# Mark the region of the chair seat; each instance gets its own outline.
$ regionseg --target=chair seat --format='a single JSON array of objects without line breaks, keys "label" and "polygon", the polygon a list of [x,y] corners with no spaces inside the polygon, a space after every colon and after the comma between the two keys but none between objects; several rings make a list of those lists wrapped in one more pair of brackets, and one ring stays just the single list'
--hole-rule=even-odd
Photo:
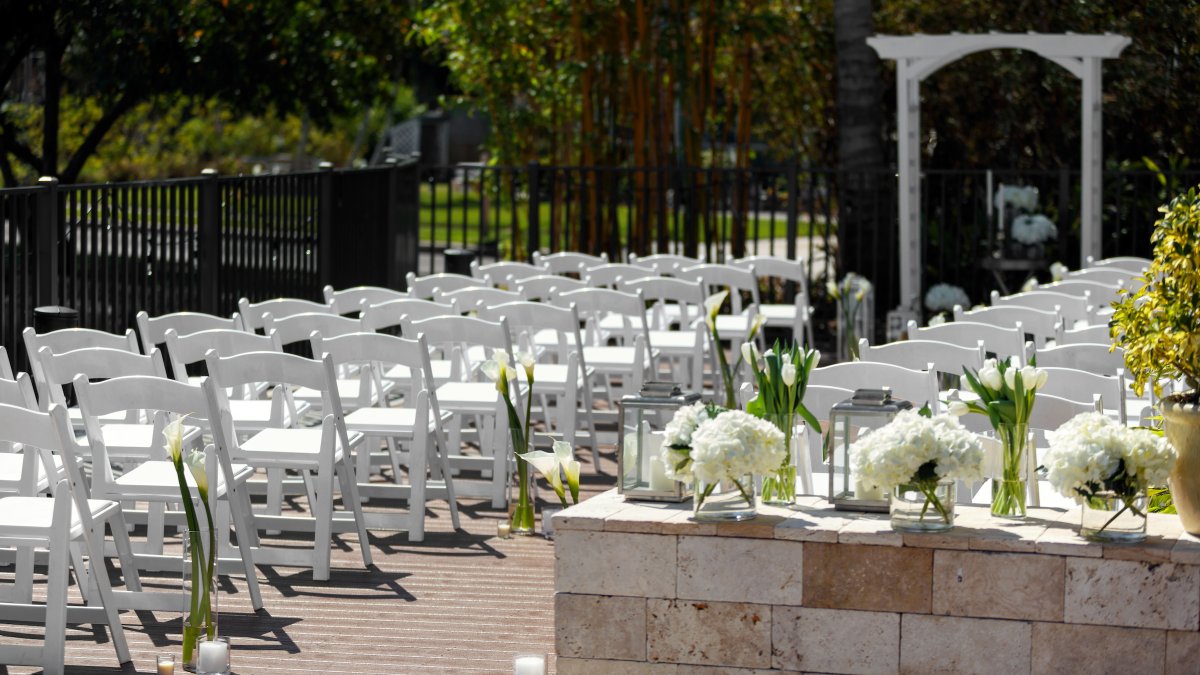
[{"label": "chair seat", "polygon": [[[534,373],[535,377],[534,388],[535,392],[544,386],[560,390],[567,386],[568,366],[565,364],[537,363]],[[586,380],[581,374],[577,374],[576,381],[573,386],[579,387],[584,386]],[[518,368],[518,378],[523,384],[527,384],[527,379],[523,370]],[[587,375],[591,374],[592,370],[589,366]]]},{"label": "chair seat", "polygon": [[500,396],[493,382],[449,382],[438,387],[436,391],[437,399],[443,409],[459,412],[473,412],[490,413],[494,410]]},{"label": "chair seat", "polygon": [[[21,488],[23,466],[25,459],[23,452],[5,452],[0,454],[0,491],[9,492],[15,491]],[[49,484],[40,458],[36,458],[33,465],[36,471],[36,477],[35,490],[39,492],[48,488]],[[60,455],[52,455],[56,473],[60,472],[62,465],[62,461]]]},{"label": "chair seat", "polygon": [[[358,378],[337,380],[338,393],[344,407],[349,408],[357,405],[360,395],[362,381]],[[319,405],[322,399],[321,391],[306,387],[299,387],[293,393],[293,398],[298,401],[304,401]],[[396,386],[390,381],[383,381],[383,393],[385,397]]]},{"label": "chair seat", "polygon": [[[552,329],[544,329],[535,333],[533,341],[536,346],[549,347],[555,347],[560,344],[559,340],[563,332]],[[566,344],[571,345],[575,345],[575,335],[572,333],[568,333],[564,336]]]},{"label": "chair seat", "polygon": [[[54,500],[40,497],[12,496],[0,498],[0,534],[12,536],[49,537],[53,524]],[[118,504],[111,500],[89,499],[87,503],[93,520],[106,520],[110,514],[117,510]],[[72,505],[72,514],[70,530],[70,538],[74,539],[82,535],[82,526],[77,509]]]},{"label": "chair seat", "polygon": [[[435,359],[431,360],[430,364],[434,380],[438,383],[444,383],[451,377],[452,367],[452,363],[448,360]],[[394,365],[383,374],[384,380],[396,380],[406,382],[411,381],[411,368],[398,364]]]},{"label": "chair seat", "polygon": [[[403,435],[410,436],[414,433],[416,409],[412,408],[371,407],[360,409],[346,416],[347,429],[369,436],[382,435],[392,436]],[[436,430],[438,425],[429,419],[422,433],[430,433]],[[451,413],[442,412],[442,422],[444,423],[452,417]]]},{"label": "chair seat", "polygon": [[[280,429],[276,428],[264,429],[242,443],[236,458],[256,465],[284,467],[293,466],[299,468],[315,468],[321,449],[321,443],[323,431],[321,427]],[[363,440],[363,434],[359,432],[348,432],[349,443],[353,447]],[[338,447],[335,453],[335,460],[342,456],[342,448]]]},{"label": "chair seat", "polygon": [[718,315],[716,319],[716,326],[719,334],[723,340],[743,339],[748,334],[750,326],[750,317],[744,314],[736,315]]},{"label": "chair seat", "polygon": [[695,353],[697,348],[697,334],[693,331],[675,331],[654,330],[650,332],[650,342],[654,349],[672,355],[691,355]]},{"label": "chair seat", "polygon": [[[229,408],[235,427],[242,431],[258,430],[264,428],[271,423],[272,401],[268,399],[240,400],[229,400]],[[312,407],[310,403],[305,401],[295,401],[297,414],[301,418]],[[282,424],[289,427],[296,422],[290,419],[290,413],[284,405]]]},{"label": "chair seat", "polygon": [[[105,447],[110,454],[120,456],[149,456],[153,448],[160,447],[163,440],[161,434],[155,435],[153,425],[146,424],[113,423],[101,425],[100,429]],[[184,448],[190,445],[200,438],[201,430],[197,426],[184,425],[183,430]],[[81,436],[76,439],[81,447],[88,447],[87,436]]]},{"label": "chair seat", "polygon": [[763,304],[759,306],[759,311],[765,316],[767,325],[775,326],[782,325],[791,326],[796,319],[797,309],[794,304]]},{"label": "chair seat", "polygon": [[[173,463],[164,459],[145,462],[116,478],[114,482],[121,487],[122,496],[144,495],[179,496],[178,477]],[[232,464],[236,483],[242,482],[254,473],[254,469],[244,464]],[[226,486],[224,472],[219,471],[215,492],[210,485],[210,496],[219,497],[225,494]],[[184,470],[184,477],[190,488],[196,485],[190,470]]]},{"label": "chair seat", "polygon": [[[585,361],[599,372],[611,372],[615,370],[622,370],[627,373],[633,365],[637,348],[618,346],[584,346]],[[644,368],[649,368],[650,364],[648,357],[642,364]]]}]

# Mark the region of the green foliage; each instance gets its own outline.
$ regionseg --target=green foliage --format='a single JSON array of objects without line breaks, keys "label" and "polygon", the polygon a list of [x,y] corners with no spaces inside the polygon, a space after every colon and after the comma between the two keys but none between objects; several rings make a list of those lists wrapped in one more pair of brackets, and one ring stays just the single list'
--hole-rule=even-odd
[{"label": "green foliage", "polygon": [[1194,391],[1200,382],[1200,192],[1192,188],[1159,210],[1165,215],[1157,222],[1152,238],[1154,256],[1151,266],[1140,279],[1140,287],[1115,304],[1113,319],[1116,342],[1125,349],[1125,365],[1134,378],[1133,388],[1141,395],[1148,384],[1161,395],[1160,380],[1184,378]]}]

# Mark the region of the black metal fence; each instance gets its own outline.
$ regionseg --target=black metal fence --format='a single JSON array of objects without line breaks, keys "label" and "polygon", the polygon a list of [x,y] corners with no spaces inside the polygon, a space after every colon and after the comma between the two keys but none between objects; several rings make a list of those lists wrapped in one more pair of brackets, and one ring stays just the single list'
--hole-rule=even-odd
[{"label": "black metal fence", "polygon": [[[742,255],[769,255],[808,260],[811,287],[819,303],[824,281],[840,276],[838,260],[872,260],[875,268],[859,270],[886,290],[898,279],[895,174],[891,170],[867,177],[874,190],[868,211],[839,219],[839,187],[865,177],[799,166],[735,169],[571,167],[424,166],[414,163],[374,168],[263,176],[217,176],[120,184],[60,186],[50,179],[35,186],[0,190],[4,245],[0,266],[0,340],[18,366],[24,362],[19,336],[37,305],[63,304],[79,309],[84,326],[119,332],[129,326],[140,309],[154,314],[184,310],[229,314],[240,297],[319,297],[321,286],[378,285],[403,288],[405,272],[440,272],[444,249],[465,247],[483,261],[528,257],[531,251],[581,250],[622,259],[630,253],[674,252],[720,261]],[[1040,209],[1058,225],[1058,236],[1045,255],[1078,267],[1079,172],[1064,169],[1040,172],[926,171],[922,180],[924,286],[943,281],[962,285],[974,301],[984,301],[988,289],[1021,281],[983,273],[982,261],[1004,254],[993,196],[1001,183],[1037,186]],[[1200,171],[1162,175],[1146,171],[1112,171],[1104,173],[1103,254],[1147,255],[1157,206],[1200,179]],[[876,237],[838,237],[838,229],[864,220],[875,226]],[[880,297],[879,310],[886,311],[895,303]]]}]

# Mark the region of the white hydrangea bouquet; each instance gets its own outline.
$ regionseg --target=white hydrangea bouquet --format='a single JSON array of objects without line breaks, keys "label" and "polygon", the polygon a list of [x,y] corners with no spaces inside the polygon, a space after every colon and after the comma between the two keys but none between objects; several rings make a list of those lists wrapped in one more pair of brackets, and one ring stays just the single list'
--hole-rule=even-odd
[{"label": "white hydrangea bouquet", "polygon": [[1019,215],[1013,219],[1011,230],[1013,239],[1020,243],[1031,246],[1036,246],[1057,238],[1058,233],[1056,225],[1049,218],[1042,214],[1034,214],[1032,215]]},{"label": "white hydrangea bouquet", "polygon": [[1030,186],[1003,185],[997,190],[994,201],[997,209],[1010,208],[1019,211],[1032,212],[1037,206],[1039,199],[1039,194],[1036,187]]},{"label": "white hydrangea bouquet", "polygon": [[850,452],[853,471],[863,483],[892,491],[897,488],[919,492],[926,497],[918,518],[923,522],[931,506],[947,525],[952,524],[952,504],[944,504],[938,493],[939,482],[950,480],[975,481],[982,476],[983,448],[977,437],[962,426],[956,417],[946,414],[927,416],[916,410],[904,410],[883,428],[863,433],[851,446]]},{"label": "white hydrangea bouquet", "polygon": [[1085,506],[1094,506],[1105,492],[1120,500],[1122,506],[1094,532],[1102,537],[1105,529],[1128,511],[1144,520],[1145,512],[1142,503],[1148,486],[1165,484],[1177,454],[1170,444],[1151,430],[1126,428],[1102,413],[1092,412],[1077,415],[1056,431],[1048,432],[1050,448],[1042,460],[1048,471],[1048,480],[1055,490]]},{"label": "white hydrangea bouquet", "polygon": [[666,427],[661,460],[664,464],[666,475],[676,481],[696,483],[695,508],[698,512],[720,483],[726,482],[732,484],[751,508],[755,505],[753,476],[769,473],[779,467],[785,456],[784,435],[774,424],[739,410],[728,410],[709,404],[697,403],[679,409]]},{"label": "white hydrangea bouquet", "polygon": [[969,298],[964,290],[960,286],[944,283],[940,283],[931,287],[926,293],[924,300],[925,307],[932,312],[945,312],[952,311],[956,305],[966,308],[970,306]]}]

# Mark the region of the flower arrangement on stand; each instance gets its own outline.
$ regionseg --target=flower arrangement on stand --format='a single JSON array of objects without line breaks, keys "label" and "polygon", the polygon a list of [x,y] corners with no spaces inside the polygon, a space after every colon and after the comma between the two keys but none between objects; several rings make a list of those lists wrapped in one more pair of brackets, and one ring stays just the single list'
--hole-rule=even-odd
[{"label": "flower arrangement on stand", "polygon": [[860,329],[865,330],[869,317],[864,316],[864,309],[870,305],[874,286],[865,278],[852,272],[846,275],[838,285],[831,281],[826,285],[827,295],[838,303],[838,360],[858,360]]},{"label": "flower arrangement on stand", "polygon": [[[197,645],[201,639],[214,640],[217,628],[214,613],[214,577],[216,557],[216,537],[209,500],[209,484],[205,453],[193,451],[185,457],[182,446],[184,417],[180,417],[167,424],[163,431],[167,452],[174,467],[188,530],[185,543],[185,569],[190,568],[190,578],[186,579],[188,600],[183,620],[182,659],[185,666],[195,666]],[[187,483],[187,474],[192,476],[206,519],[207,529],[201,529],[191,489]]]},{"label": "flower arrangement on stand", "polygon": [[983,449],[975,435],[964,428],[955,416],[947,414],[932,416],[926,410],[904,410],[885,426],[865,433],[852,444],[850,452],[855,473],[863,483],[888,490],[893,529],[899,530],[930,531],[949,529],[954,523],[954,480],[976,480],[981,476]]},{"label": "flower arrangement on stand", "polygon": [[[717,293],[705,300],[705,322],[711,338],[713,349],[716,355],[724,389],[725,407],[731,409],[737,407],[736,395],[738,374],[744,360],[744,351],[739,351],[737,360],[731,366],[721,344],[721,340],[717,326],[717,319],[721,307],[729,296],[729,290],[724,290]],[[765,322],[765,316],[760,313],[750,319],[750,325],[746,337],[746,341],[753,341]]]},{"label": "flower arrangement on stand", "polygon": [[819,351],[804,349],[794,343],[784,350],[777,340],[772,349],[761,355],[761,363],[753,343],[744,343],[742,347],[743,359],[751,364],[758,394],[746,404],[746,410],[753,415],[771,422],[783,433],[785,454],[781,464],[775,470],[765,474],[762,483],[762,501],[767,504],[786,505],[795,503],[796,487],[796,458],[795,438],[797,414],[812,428],[820,433],[820,423],[803,402],[810,374],[819,362]]},{"label": "flower arrangement on stand", "polygon": [[1036,187],[1030,186],[1001,185],[997,190],[994,200],[996,208],[1002,210],[1007,208],[1017,212],[1031,212],[1036,209],[1039,199],[1039,194]]},{"label": "flower arrangement on stand", "polygon": [[960,287],[952,284],[940,283],[931,287],[925,294],[924,303],[927,310],[937,313],[953,311],[955,306],[970,307],[969,295]]},{"label": "flower arrangement on stand", "polygon": [[693,515],[696,520],[742,520],[752,518],[757,514],[754,477],[778,469],[785,455],[783,433],[773,424],[742,411],[725,409],[709,404],[697,403],[679,409],[666,427],[661,459],[667,476],[676,481],[694,483]]},{"label": "flower arrangement on stand", "polygon": [[[516,364],[510,363],[509,353],[497,349],[492,356],[482,367],[484,374],[496,383],[496,389],[500,393],[506,408],[510,435],[516,457],[517,500],[511,516],[511,533],[522,535],[533,535],[536,530],[534,506],[532,500],[532,484],[529,472],[529,464],[525,456],[532,450],[529,436],[532,396],[526,396],[525,417],[519,415],[513,402],[512,389],[517,377]],[[515,353],[517,363],[524,369],[530,395],[534,384],[534,358],[530,353]]]},{"label": "flower arrangement on stand", "polygon": [[1010,358],[1002,361],[989,358],[978,372],[966,369],[964,376],[971,390],[978,396],[979,401],[963,401],[966,411],[986,415],[1001,441],[1002,451],[999,474],[990,476],[993,480],[992,514],[999,517],[1022,518],[1026,515],[1026,468],[1029,433],[1028,421],[1036,399],[1036,392],[1045,385],[1048,374],[1032,365],[1019,368]]},{"label": "flower arrangement on stand", "polygon": [[1024,214],[1014,217],[1011,228],[1011,233],[1013,240],[1028,247],[1033,257],[1040,255],[1044,252],[1043,248],[1046,243],[1057,238],[1058,233],[1056,224],[1043,214]]},{"label": "flower arrangement on stand", "polygon": [[1049,483],[1061,494],[1074,499],[1083,506],[1081,532],[1086,538],[1104,541],[1140,541],[1146,537],[1147,486],[1164,484],[1176,459],[1176,451],[1161,437],[1149,429],[1132,429],[1118,423],[1101,413],[1085,413],[1076,416],[1056,431],[1048,433],[1050,448],[1043,460],[1048,470]]}]

